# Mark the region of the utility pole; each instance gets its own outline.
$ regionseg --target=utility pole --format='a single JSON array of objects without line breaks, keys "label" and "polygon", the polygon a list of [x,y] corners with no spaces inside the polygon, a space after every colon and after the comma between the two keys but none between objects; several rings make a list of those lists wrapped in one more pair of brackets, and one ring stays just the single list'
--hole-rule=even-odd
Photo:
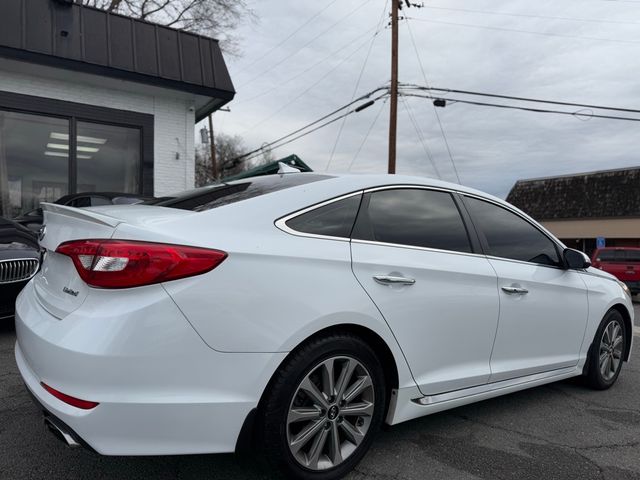
[{"label": "utility pole", "polygon": [[390,103],[389,147],[388,170],[389,174],[396,174],[396,156],[397,134],[397,119],[398,97],[398,52],[399,46],[398,23],[400,0],[391,0],[392,5],[391,16],[392,37],[391,74]]},{"label": "utility pole", "polygon": [[209,128],[211,156],[212,170],[213,179],[214,181],[218,180],[219,176],[217,163],[216,158],[215,146],[213,124],[213,112],[208,115]]}]

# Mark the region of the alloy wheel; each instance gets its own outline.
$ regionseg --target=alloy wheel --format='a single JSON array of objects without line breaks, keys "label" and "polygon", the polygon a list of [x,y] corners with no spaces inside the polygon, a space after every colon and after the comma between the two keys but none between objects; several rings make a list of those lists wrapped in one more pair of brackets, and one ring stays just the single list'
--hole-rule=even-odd
[{"label": "alloy wheel", "polygon": [[287,414],[287,439],[290,452],[300,465],[313,471],[330,469],[339,465],[353,453],[363,441],[369,429],[374,411],[374,388],[371,376],[362,363],[350,356],[334,356],[314,366],[297,387]]},{"label": "alloy wheel", "polygon": [[602,335],[599,352],[599,366],[602,377],[605,381],[611,381],[617,373],[623,354],[623,326],[616,320],[612,320],[605,328]]}]

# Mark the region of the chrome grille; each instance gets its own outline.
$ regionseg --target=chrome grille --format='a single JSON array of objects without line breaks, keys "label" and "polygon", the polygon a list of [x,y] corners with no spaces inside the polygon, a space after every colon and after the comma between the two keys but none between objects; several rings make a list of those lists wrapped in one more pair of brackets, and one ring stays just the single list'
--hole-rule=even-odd
[{"label": "chrome grille", "polygon": [[6,260],[0,261],[0,284],[4,284],[18,282],[27,280],[34,276],[38,270],[39,264],[38,260],[34,259],[14,259],[10,260]]}]

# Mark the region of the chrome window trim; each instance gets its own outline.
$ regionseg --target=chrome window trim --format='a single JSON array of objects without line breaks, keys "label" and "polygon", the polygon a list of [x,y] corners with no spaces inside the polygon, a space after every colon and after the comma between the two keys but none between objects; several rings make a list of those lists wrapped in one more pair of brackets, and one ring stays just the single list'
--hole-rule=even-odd
[{"label": "chrome window trim", "polygon": [[363,189],[324,201],[294,212],[278,219],[274,223],[276,227],[286,233],[296,236],[302,237],[337,241],[346,242],[350,242],[350,238],[308,233],[295,230],[286,225],[287,221],[314,210],[339,201],[363,194]]},{"label": "chrome window trim", "polygon": [[351,243],[398,248],[402,248],[407,249],[425,251],[435,253],[441,253],[476,257],[487,258],[486,255],[472,252],[462,252],[454,250],[450,250],[440,249],[429,247],[423,247],[410,245],[390,243],[384,242],[365,240],[357,239],[351,239]]},{"label": "chrome window trim", "polygon": [[[487,202],[504,209],[517,216],[540,232],[562,251],[567,248],[543,229],[533,223],[519,212],[511,208],[509,204],[499,202],[481,195],[445,187],[414,184],[393,184],[366,188],[347,194],[310,206],[287,215],[275,221],[275,226],[286,233],[296,236],[310,238],[383,246],[433,252],[434,253],[444,253],[485,258],[522,264],[562,270],[567,270],[560,267],[489,255],[482,253],[464,252],[408,245],[356,239],[300,232],[287,226],[286,221],[313,210],[356,195],[361,195],[378,191],[404,189],[418,189],[444,192],[468,197]],[[469,214],[473,221],[473,216]]]}]

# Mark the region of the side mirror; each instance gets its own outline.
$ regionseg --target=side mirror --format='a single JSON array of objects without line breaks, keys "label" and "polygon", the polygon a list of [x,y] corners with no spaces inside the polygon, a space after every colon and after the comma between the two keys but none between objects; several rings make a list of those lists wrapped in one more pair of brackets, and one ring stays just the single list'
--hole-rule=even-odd
[{"label": "side mirror", "polygon": [[563,253],[565,265],[568,269],[585,269],[591,267],[591,262],[588,256],[582,252],[577,250],[566,248]]}]

